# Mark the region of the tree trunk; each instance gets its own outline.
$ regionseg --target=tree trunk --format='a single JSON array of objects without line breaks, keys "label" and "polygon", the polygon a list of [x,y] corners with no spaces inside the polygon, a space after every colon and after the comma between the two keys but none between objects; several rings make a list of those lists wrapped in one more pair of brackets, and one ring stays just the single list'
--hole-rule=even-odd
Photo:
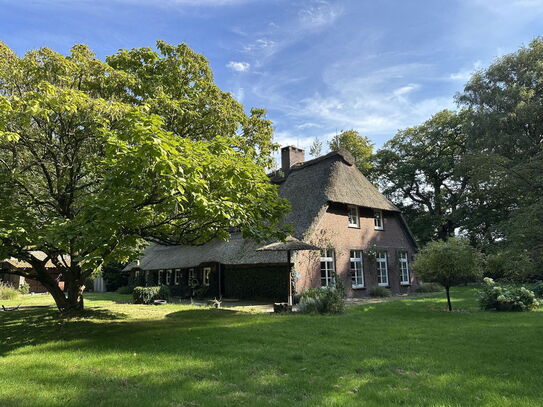
[{"label": "tree trunk", "polygon": [[452,311],[452,308],[450,296],[450,287],[445,287],[446,289],[447,300],[448,304],[448,308],[449,312]]}]

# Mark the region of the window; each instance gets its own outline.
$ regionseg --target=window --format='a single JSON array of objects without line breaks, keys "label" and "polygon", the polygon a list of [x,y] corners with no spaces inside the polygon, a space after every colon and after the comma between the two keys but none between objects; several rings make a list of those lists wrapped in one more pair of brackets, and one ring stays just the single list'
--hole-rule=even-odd
[{"label": "window", "polygon": [[163,270],[159,270],[158,272],[157,281],[157,285],[161,285],[162,283],[162,278]]},{"label": "window", "polygon": [[363,266],[362,251],[360,250],[350,250],[350,268],[351,272],[352,288],[363,288],[364,286]]},{"label": "window", "polygon": [[210,278],[211,268],[209,267],[205,267],[203,270],[203,285],[205,286],[209,286],[210,284]]},{"label": "window", "polygon": [[197,282],[196,273],[194,268],[190,268],[188,274],[188,281],[189,285],[194,285],[195,281]]},{"label": "window", "polygon": [[172,272],[173,271],[170,270],[166,271],[166,285],[170,285],[171,281],[171,276]]},{"label": "window", "polygon": [[348,226],[351,227],[358,228],[360,227],[359,218],[358,207],[356,206],[350,206],[349,204],[348,209]]},{"label": "window", "polygon": [[399,252],[399,256],[400,276],[400,284],[403,285],[409,285],[410,283],[409,273],[408,254],[406,251],[402,251],[404,252]]},{"label": "window", "polygon": [[176,269],[174,273],[174,283],[175,285],[179,285],[180,281],[180,277],[181,271],[178,269]]},{"label": "window", "polygon": [[383,230],[383,216],[382,211],[378,210],[375,210],[374,213],[374,229],[377,230]]},{"label": "window", "polygon": [[326,287],[330,286],[331,287],[335,286],[335,268],[334,249],[327,249],[325,250],[321,250],[320,266],[321,268],[321,286]]},{"label": "window", "polygon": [[377,268],[378,280],[378,285],[381,286],[388,286],[388,274],[387,257],[387,253],[385,252],[378,252],[376,255]]}]

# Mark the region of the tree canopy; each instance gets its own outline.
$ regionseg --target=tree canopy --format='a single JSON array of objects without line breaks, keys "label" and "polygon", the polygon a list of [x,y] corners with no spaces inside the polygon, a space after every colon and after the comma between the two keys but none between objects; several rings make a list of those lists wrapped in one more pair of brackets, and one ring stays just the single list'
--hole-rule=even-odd
[{"label": "tree canopy", "polygon": [[370,173],[373,167],[372,161],[373,153],[373,143],[366,137],[360,135],[358,131],[350,129],[350,130],[343,131],[333,137],[329,142],[329,147],[331,151],[337,151],[340,149],[344,149],[348,151],[353,155],[356,165],[360,171],[366,175]]},{"label": "tree canopy", "polygon": [[[158,41],[158,52],[148,48],[122,50],[101,62],[87,46],[75,45],[67,57],[47,48],[28,52],[20,58],[4,44],[0,44],[0,258],[12,256],[29,262],[35,270],[37,279],[48,288],[61,310],[82,309],[84,281],[105,263],[135,259],[148,241],[166,244],[201,244],[215,238],[228,239],[231,228],[237,228],[244,236],[259,240],[285,236],[286,229],[279,225],[289,203],[278,197],[277,188],[269,183],[264,168],[272,164],[271,153],[276,147],[272,140],[272,129],[262,110],[254,108],[248,116],[239,103],[217,87],[206,59],[183,44],[175,46]],[[50,259],[66,279],[67,293],[63,293],[45,270],[45,265]],[[40,250],[48,255],[44,261],[32,256],[29,250]]]}]

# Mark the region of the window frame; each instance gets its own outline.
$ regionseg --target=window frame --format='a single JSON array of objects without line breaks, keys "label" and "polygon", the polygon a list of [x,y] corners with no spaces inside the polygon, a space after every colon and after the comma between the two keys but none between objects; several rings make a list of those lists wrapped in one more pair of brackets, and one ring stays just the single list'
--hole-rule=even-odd
[{"label": "window frame", "polygon": [[180,278],[181,270],[179,269],[175,269],[174,272],[174,285],[179,285],[180,283]]},{"label": "window frame", "polygon": [[[388,255],[386,251],[378,251],[375,256],[377,272],[377,276],[378,286],[382,286],[387,287],[389,286],[389,282],[388,259]],[[383,274],[382,276],[383,269],[382,264],[384,264],[384,276],[386,277],[386,281],[383,281]]]},{"label": "window frame", "polygon": [[210,281],[211,267],[205,267],[203,268],[202,285],[208,287],[209,287],[210,283]]},{"label": "window frame", "polygon": [[194,280],[198,280],[197,277],[196,269],[194,268],[189,268],[188,273],[188,281],[189,287],[191,284],[193,279]]},{"label": "window frame", "polygon": [[[381,210],[374,210],[374,230],[384,230],[384,222],[383,211]],[[379,218],[379,222],[377,222],[378,220]]]},{"label": "window frame", "polygon": [[[360,218],[358,206],[352,205],[347,205],[348,211],[348,227],[351,228],[360,228]],[[351,210],[354,210],[354,216],[356,220],[355,223],[351,222],[352,216]]]},{"label": "window frame", "polygon": [[162,275],[164,270],[158,270],[157,275],[157,285],[162,285]]},{"label": "window frame", "polygon": [[[407,251],[400,251],[398,254],[398,258],[400,273],[400,285],[405,286],[410,285],[410,280],[409,259],[409,255]],[[406,280],[404,280],[404,273],[405,271]]]},{"label": "window frame", "polygon": [[[335,287],[336,283],[335,278],[336,273],[335,256],[335,249],[322,249],[320,256],[320,287]],[[324,263],[324,269],[322,268]],[[323,270],[324,272],[324,278],[323,275]],[[323,286],[323,281],[325,283]],[[331,267],[328,266],[331,264]]]},{"label": "window frame", "polygon": [[165,285],[168,285],[168,287],[171,283],[171,278],[172,270],[170,269],[171,270],[166,270],[165,277]]},{"label": "window frame", "polygon": [[[352,249],[349,254],[350,256],[349,260],[349,264],[351,276],[351,288],[356,289],[365,288],[365,283],[363,261],[363,251],[359,249]],[[352,265],[357,263],[360,265],[360,269],[358,270]],[[355,257],[358,255],[360,257]]]}]

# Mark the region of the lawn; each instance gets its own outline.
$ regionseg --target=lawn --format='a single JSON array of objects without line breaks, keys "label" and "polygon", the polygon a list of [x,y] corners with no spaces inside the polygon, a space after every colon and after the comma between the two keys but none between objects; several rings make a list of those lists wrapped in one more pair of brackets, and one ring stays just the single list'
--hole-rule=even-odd
[{"label": "lawn", "polygon": [[[60,320],[56,311],[44,309],[0,313],[0,406],[350,406],[543,406],[543,344],[543,312],[519,313],[481,312],[477,310],[474,288],[461,288],[453,291],[454,306],[465,312],[446,313],[443,295],[353,307],[341,316],[272,315],[208,309],[180,305],[148,306],[127,304],[129,297],[115,294],[87,294],[89,313],[84,319]],[[49,297],[39,296],[3,304],[50,303]]]}]

